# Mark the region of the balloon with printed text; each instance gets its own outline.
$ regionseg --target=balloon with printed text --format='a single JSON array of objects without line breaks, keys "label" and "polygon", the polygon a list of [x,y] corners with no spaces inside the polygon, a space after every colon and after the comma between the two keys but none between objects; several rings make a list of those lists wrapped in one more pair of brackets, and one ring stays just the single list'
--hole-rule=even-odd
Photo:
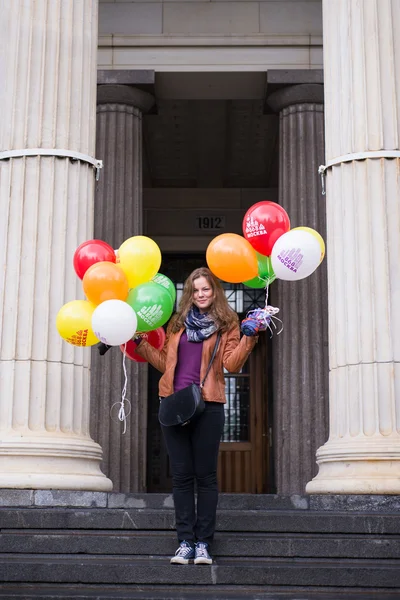
[{"label": "balloon with printed text", "polygon": [[[146,340],[149,344],[158,350],[162,350],[166,337],[164,329],[161,327],[149,332],[141,334],[141,338]],[[144,363],[148,361],[139,355],[136,350],[137,349],[137,345],[134,340],[129,340],[127,343],[120,346],[121,351],[126,354],[127,357],[135,362],[139,362]]]},{"label": "balloon with printed text", "polygon": [[285,210],[277,203],[270,201],[262,201],[255,204],[249,208],[244,217],[242,226],[244,236],[258,253],[266,256],[270,256],[274,245],[278,239],[290,229],[290,222],[289,217]]},{"label": "balloon with printed text", "polygon": [[161,264],[161,252],[159,246],[151,238],[144,236],[133,236],[125,241],[118,250],[119,265],[126,275],[130,288],[133,288],[143,283],[151,280],[157,273]]},{"label": "balloon with printed text", "polygon": [[86,347],[97,344],[99,340],[95,335],[92,328],[92,316],[96,306],[86,300],[75,300],[67,303],[59,310],[56,319],[56,327],[61,337],[70,344],[75,346]]},{"label": "balloon with printed text", "polygon": [[273,282],[277,278],[273,270],[271,262],[271,258],[260,254],[256,253],[257,257],[258,267],[258,275],[254,278],[250,280],[243,282],[245,286],[255,289],[260,289],[265,288]]},{"label": "balloon with printed text", "polygon": [[158,328],[165,324],[171,316],[173,309],[173,303],[171,295],[164,287],[152,281],[148,281],[130,290],[126,302],[132,307],[136,314],[138,319],[138,332],[147,332]]},{"label": "balloon with printed text", "polygon": [[280,237],[274,246],[271,257],[271,263],[277,278],[282,280],[291,281],[295,281],[303,279],[312,274],[320,264],[321,252],[320,242],[310,232],[302,230],[291,230]]},{"label": "balloon with printed text", "polygon": [[258,272],[258,266],[256,253],[248,241],[238,234],[230,233],[226,233],[218,236],[213,239],[208,246],[206,253],[206,260],[209,268],[215,276],[224,281],[232,283],[239,283],[256,277]]},{"label": "balloon with printed text", "polygon": [[116,263],[116,256],[112,246],[101,240],[94,239],[83,242],[75,251],[73,259],[73,264],[76,274],[82,280],[86,272],[93,264],[106,261]]},{"label": "balloon with printed text", "polygon": [[175,304],[176,296],[176,289],[171,279],[170,279],[166,276],[160,273],[157,273],[152,279],[152,281],[164,287],[170,294],[172,298],[173,304]]},{"label": "balloon with printed text", "polygon": [[114,299],[125,300],[129,291],[129,286],[127,278],[122,269],[116,264],[109,262],[100,262],[91,266],[86,272],[82,281],[84,293],[89,301],[96,305],[100,304],[105,301]]},{"label": "balloon with printed text", "polygon": [[133,337],[137,329],[137,318],[134,310],[126,302],[116,299],[111,299],[103,302],[96,307],[92,316],[92,328],[97,338],[102,342],[110,346],[119,346],[127,342]]}]

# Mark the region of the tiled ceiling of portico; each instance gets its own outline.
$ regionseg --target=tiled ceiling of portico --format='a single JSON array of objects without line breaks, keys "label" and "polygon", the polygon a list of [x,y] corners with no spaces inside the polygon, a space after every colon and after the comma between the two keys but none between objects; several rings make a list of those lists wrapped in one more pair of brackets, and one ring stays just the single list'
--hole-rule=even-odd
[{"label": "tiled ceiling of portico", "polygon": [[[145,115],[143,124],[144,144],[144,187],[162,187],[209,188],[228,187],[253,188],[276,187],[278,176],[278,134],[279,120],[276,115],[264,114],[264,100],[253,96],[263,95],[262,88],[248,86],[246,91],[234,85],[208,87],[207,92],[199,86],[198,96],[210,96],[198,99],[193,85],[185,92],[182,88],[182,75],[179,79],[180,86],[171,86],[165,92],[165,85],[161,86],[161,92],[157,97],[157,114]],[[236,83],[243,84],[243,75],[237,78]],[[192,75],[199,85],[199,75]],[[229,80],[232,84],[232,73]]]}]

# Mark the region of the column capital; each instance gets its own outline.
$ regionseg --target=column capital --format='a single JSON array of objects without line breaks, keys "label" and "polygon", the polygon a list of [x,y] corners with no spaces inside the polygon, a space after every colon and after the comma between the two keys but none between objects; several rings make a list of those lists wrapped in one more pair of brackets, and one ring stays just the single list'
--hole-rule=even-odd
[{"label": "column capital", "polygon": [[309,83],[284,87],[273,92],[267,97],[266,101],[270,108],[272,108],[274,112],[278,112],[290,106],[307,103],[316,104],[324,104],[324,88],[323,84]]},{"label": "column capital", "polygon": [[143,112],[147,112],[151,109],[155,102],[155,98],[151,94],[133,86],[120,84],[110,85],[97,85],[97,104],[119,104],[132,106]]}]

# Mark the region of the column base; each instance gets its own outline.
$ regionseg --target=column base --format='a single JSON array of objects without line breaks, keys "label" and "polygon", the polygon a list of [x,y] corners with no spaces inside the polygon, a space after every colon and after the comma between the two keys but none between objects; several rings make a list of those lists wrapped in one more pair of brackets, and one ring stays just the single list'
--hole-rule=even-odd
[{"label": "column base", "polygon": [[90,491],[107,492],[112,491],[112,482],[101,472],[97,475],[88,475],[38,474],[33,473],[6,474],[0,472],[0,489],[23,489],[38,490],[43,489],[85,491]]},{"label": "column base", "polygon": [[102,451],[99,445],[89,438],[70,438],[64,435],[59,438],[55,437],[49,439],[29,437],[17,438],[2,438],[0,445],[0,488],[27,489],[57,489],[85,491],[112,491],[113,483],[100,471],[100,463],[102,456]]},{"label": "column base", "polygon": [[387,495],[400,494],[400,440],[397,436],[386,440],[372,441],[333,443],[329,441],[317,451],[317,462],[319,466],[319,471],[316,477],[306,485],[306,493],[311,494],[383,494]]}]

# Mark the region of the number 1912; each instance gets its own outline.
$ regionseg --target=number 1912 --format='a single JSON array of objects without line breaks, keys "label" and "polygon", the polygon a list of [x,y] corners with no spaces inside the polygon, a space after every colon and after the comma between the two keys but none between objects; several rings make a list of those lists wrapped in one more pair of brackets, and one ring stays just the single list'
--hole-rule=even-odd
[{"label": "number 1912", "polygon": [[225,228],[225,216],[197,216],[196,219],[196,225],[198,229],[203,230],[219,230]]}]

